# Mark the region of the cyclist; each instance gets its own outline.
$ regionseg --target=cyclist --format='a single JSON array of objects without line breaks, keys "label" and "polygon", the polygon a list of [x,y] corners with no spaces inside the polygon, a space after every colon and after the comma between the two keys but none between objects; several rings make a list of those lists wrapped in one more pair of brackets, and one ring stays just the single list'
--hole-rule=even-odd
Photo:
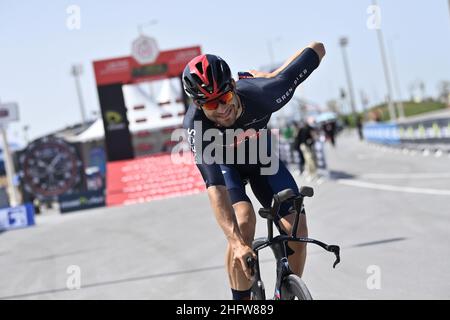
[{"label": "cyclist", "polygon": [[[254,194],[263,207],[270,207],[273,194],[289,187],[298,193],[298,188],[291,174],[278,158],[270,159],[279,167],[275,173],[268,175],[261,174],[261,168],[268,166],[258,157],[256,163],[249,161],[254,151],[249,151],[249,144],[260,139],[259,133],[264,133],[271,115],[285,105],[291,98],[297,86],[307,78],[319,65],[326,51],[322,43],[314,42],[296,53],[275,71],[268,73],[253,70],[240,74],[238,82],[233,79],[229,67],[225,61],[218,56],[208,54],[197,56],[186,65],[182,77],[184,90],[193,100],[184,118],[183,127],[188,131],[188,139],[195,157],[196,164],[206,184],[207,191],[214,214],[228,241],[226,256],[226,263],[233,299],[250,299],[251,273],[246,263],[246,259],[251,256],[256,258],[251,248],[255,232],[256,216],[250,200],[245,191],[245,181],[249,182]],[[286,247],[290,266],[297,275],[301,277],[306,257],[306,245],[294,243]],[[276,224],[281,233],[290,233],[295,218],[288,204],[281,207]],[[217,161],[216,156],[226,148],[243,149],[245,153],[245,161],[236,161],[236,152],[232,160]],[[230,144],[208,138],[203,134],[209,129],[218,130],[225,140],[226,136],[241,129],[245,134],[236,134]],[[306,217],[302,209],[297,236],[307,236]],[[206,148],[217,147],[212,157],[206,154]],[[271,140],[268,133],[268,145]]]}]

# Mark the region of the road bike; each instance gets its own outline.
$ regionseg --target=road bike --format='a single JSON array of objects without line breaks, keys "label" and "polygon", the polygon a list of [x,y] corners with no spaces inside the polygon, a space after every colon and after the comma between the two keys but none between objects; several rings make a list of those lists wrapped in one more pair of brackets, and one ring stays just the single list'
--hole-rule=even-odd
[{"label": "road bike", "polygon": [[[251,268],[254,281],[251,291],[251,300],[265,300],[266,298],[264,285],[260,275],[259,256],[259,251],[267,247],[271,248],[277,262],[275,290],[273,300],[312,300],[312,297],[306,285],[301,278],[294,274],[289,266],[286,250],[286,246],[288,242],[294,242],[311,243],[319,246],[327,251],[335,254],[336,259],[333,265],[333,269],[340,261],[340,247],[336,245],[328,245],[320,241],[310,238],[302,237],[298,238],[296,234],[304,198],[313,196],[314,192],[311,187],[304,186],[300,190],[299,195],[295,194],[292,189],[286,189],[274,195],[271,208],[261,208],[258,213],[263,218],[267,220],[267,224],[268,236],[254,239],[252,247],[258,259],[247,258],[247,265]],[[291,235],[281,234],[277,236],[273,237],[273,226],[281,205],[286,202],[292,202],[296,214]]]}]

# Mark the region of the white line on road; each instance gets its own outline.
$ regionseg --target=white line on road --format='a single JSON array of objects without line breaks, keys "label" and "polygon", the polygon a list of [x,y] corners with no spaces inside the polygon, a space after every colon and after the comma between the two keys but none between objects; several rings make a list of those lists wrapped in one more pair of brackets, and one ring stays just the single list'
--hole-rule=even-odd
[{"label": "white line on road", "polygon": [[422,188],[407,187],[379,184],[354,180],[346,179],[340,179],[336,181],[340,184],[358,187],[374,189],[389,191],[412,193],[426,194],[435,195],[443,195],[450,196],[450,190],[449,190]]},{"label": "white line on road", "polygon": [[438,179],[440,178],[445,179],[450,178],[450,172],[447,172],[443,173],[397,173],[399,174],[391,173],[372,173],[360,175],[361,178],[372,179],[401,179],[405,178],[407,179],[411,178],[428,179]]}]

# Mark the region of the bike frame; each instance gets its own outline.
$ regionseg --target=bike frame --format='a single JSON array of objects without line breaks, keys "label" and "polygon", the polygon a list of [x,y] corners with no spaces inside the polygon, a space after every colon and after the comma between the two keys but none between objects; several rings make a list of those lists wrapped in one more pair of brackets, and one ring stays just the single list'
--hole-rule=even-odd
[{"label": "bike frame", "polygon": [[[284,278],[293,273],[289,266],[285,245],[289,242],[310,243],[320,246],[325,250],[334,253],[336,257],[333,267],[334,269],[340,261],[340,250],[339,246],[333,245],[328,245],[325,243],[311,238],[303,237],[296,237],[296,231],[298,226],[299,218],[303,204],[303,200],[304,196],[300,195],[295,197],[294,202],[294,206],[296,215],[293,227],[292,233],[290,236],[282,234],[275,237],[273,237],[273,230],[274,218],[278,212],[282,202],[286,201],[279,200],[279,198],[274,197],[274,203],[271,209],[261,209],[259,212],[262,217],[267,219],[268,238],[258,238],[254,240],[253,250],[257,256],[257,260],[255,263],[254,273],[255,281],[258,285],[262,285],[259,262],[259,251],[267,247],[270,247],[275,256],[277,268],[276,271],[276,280],[274,296],[274,300],[279,300],[281,297],[281,285]],[[263,295],[265,296],[264,289],[262,286]]]},{"label": "bike frame", "polygon": [[[312,243],[319,246],[328,251],[336,253],[336,260],[333,265],[333,269],[340,261],[339,254],[339,250],[336,251],[337,246],[329,245],[320,241],[310,238],[300,238],[284,235],[279,235],[271,239],[263,238],[254,239],[256,244],[253,249],[257,256],[257,260],[255,266],[255,272],[254,276],[256,282],[261,281],[261,278],[259,262],[259,251],[265,248],[270,247],[276,259],[276,280],[274,294],[274,299],[280,299],[280,292],[282,279],[293,273],[289,266],[285,245],[285,243],[291,242],[308,243]],[[267,222],[272,225],[272,220]]]}]

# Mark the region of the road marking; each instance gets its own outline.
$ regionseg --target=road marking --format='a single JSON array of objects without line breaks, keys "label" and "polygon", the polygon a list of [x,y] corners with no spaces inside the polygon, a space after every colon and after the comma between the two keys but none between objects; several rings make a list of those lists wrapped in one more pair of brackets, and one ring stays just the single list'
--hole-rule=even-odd
[{"label": "road marking", "polygon": [[443,173],[406,173],[402,174],[402,173],[397,174],[393,173],[392,174],[378,173],[372,173],[360,175],[361,178],[372,179],[406,179],[410,178],[425,179],[440,179],[438,178],[446,179],[450,178],[450,172],[447,172]]},{"label": "road marking", "polygon": [[450,196],[450,190],[434,189],[422,188],[406,187],[389,185],[381,184],[377,184],[373,183],[347,179],[340,179],[336,181],[341,184],[358,187],[388,191],[404,192],[409,193],[414,193],[434,195],[443,195]]}]

